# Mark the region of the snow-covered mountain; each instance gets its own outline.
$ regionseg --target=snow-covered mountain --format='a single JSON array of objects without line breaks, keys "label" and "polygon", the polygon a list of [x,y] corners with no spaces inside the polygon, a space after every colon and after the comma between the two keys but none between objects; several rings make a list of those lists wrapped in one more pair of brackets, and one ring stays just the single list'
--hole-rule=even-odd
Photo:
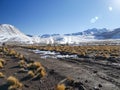
[{"label": "snow-covered mountain", "polygon": [[0,27],[0,40],[1,44],[3,42],[13,42],[26,43],[33,43],[31,38],[20,32],[18,29],[11,25],[7,24],[1,24]]},{"label": "snow-covered mountain", "polygon": [[111,40],[120,39],[120,28],[118,28],[113,30],[105,29],[107,28],[100,29],[92,28],[94,29],[89,29],[82,32],[73,33],[61,35],[59,34],[46,34],[39,36],[40,40],[40,43],[55,44],[53,43],[64,44],[68,43],[71,44],[78,44],[82,42],[89,42],[94,41],[109,40],[107,39]]},{"label": "snow-covered mountain", "polygon": [[92,28],[94,29],[89,29],[82,32],[73,33],[61,35],[59,34],[46,34],[39,36],[41,40],[47,42],[47,44],[50,43],[51,44],[55,43],[64,44],[68,43],[73,44],[73,43],[78,44],[81,42],[95,41],[96,40],[102,39],[105,37],[101,36],[100,35],[100,34],[109,32],[109,30],[105,28],[101,29],[100,29]]},{"label": "snow-covered mountain", "polygon": [[115,30],[111,31],[105,33],[97,34],[96,37],[101,36],[104,38],[102,39],[120,39],[120,28],[116,28],[118,29],[113,29]]},{"label": "snow-covered mountain", "polygon": [[109,30],[105,28],[101,29],[97,29],[95,28],[86,30],[82,32],[73,33],[63,34],[64,35],[58,34],[46,34],[39,36],[26,35],[18,30],[18,29],[11,25],[7,24],[1,24],[0,27],[0,43],[7,42],[16,42],[28,44],[35,44],[33,43],[42,44],[40,43],[47,44],[68,44],[66,43],[73,44],[78,44],[82,42],[87,42],[98,41],[111,39],[113,40],[120,39],[120,28],[115,29],[113,30]]}]

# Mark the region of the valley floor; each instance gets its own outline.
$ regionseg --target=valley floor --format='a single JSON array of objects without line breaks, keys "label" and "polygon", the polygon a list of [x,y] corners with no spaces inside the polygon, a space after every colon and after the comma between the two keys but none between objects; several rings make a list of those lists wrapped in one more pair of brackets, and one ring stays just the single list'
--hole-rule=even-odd
[{"label": "valley floor", "polygon": [[[47,58],[45,59],[41,58],[39,54],[36,54],[31,51],[30,50],[18,47],[14,47],[14,48],[17,52],[21,53],[26,57],[31,59],[32,60],[40,61],[44,67],[48,69],[48,71],[50,70],[54,70],[55,73],[57,73],[57,75],[49,76],[50,77],[48,81],[49,82],[44,82],[48,84],[44,84],[43,86],[43,89],[39,89],[36,87],[39,87],[40,83],[40,81],[38,85],[37,83],[39,82],[31,82],[27,81],[26,83],[27,85],[25,86],[28,86],[28,89],[24,89],[24,90],[52,90],[49,86],[53,86],[56,84],[65,77],[70,77],[74,79],[83,83],[83,85],[86,89],[87,90],[120,90],[120,64],[116,66],[112,66],[111,64],[107,63],[102,63],[101,60],[95,61],[89,61],[85,62],[84,60],[89,58],[82,58],[78,60],[66,59],[59,59]],[[49,85],[47,86],[49,87],[45,86],[44,85]],[[30,89],[29,89],[30,86],[32,88]],[[9,72],[7,73],[11,73],[13,72]],[[45,88],[44,87],[47,87],[47,89]],[[32,86],[34,87],[33,89]]]}]

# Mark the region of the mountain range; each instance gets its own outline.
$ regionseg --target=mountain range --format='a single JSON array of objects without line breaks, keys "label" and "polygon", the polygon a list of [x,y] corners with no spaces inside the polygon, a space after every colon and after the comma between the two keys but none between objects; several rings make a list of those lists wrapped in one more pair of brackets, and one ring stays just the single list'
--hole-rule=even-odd
[{"label": "mountain range", "polygon": [[13,26],[8,24],[0,24],[0,43],[7,42],[14,42],[29,44],[39,43],[50,44],[55,44],[53,43],[62,44],[67,44],[65,43],[74,44],[72,43],[77,44],[79,44],[81,42],[88,42],[95,41],[106,40],[110,39],[113,40],[120,39],[120,28],[115,29],[111,30],[105,28],[101,29],[99,29],[95,28],[86,30],[81,32],[74,33],[62,34],[64,35],[58,34],[46,34],[37,36],[29,35],[25,35],[24,33],[20,32],[20,30]]}]

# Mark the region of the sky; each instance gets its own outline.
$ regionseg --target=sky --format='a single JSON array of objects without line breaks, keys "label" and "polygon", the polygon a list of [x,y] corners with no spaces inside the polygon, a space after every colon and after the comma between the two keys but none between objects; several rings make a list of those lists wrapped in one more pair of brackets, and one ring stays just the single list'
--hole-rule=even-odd
[{"label": "sky", "polygon": [[0,0],[0,24],[9,24],[13,25],[19,29],[21,31],[26,34],[36,35],[47,34],[55,34],[53,33],[60,34],[64,34],[69,33],[78,32],[93,28],[105,28],[112,29],[120,27],[120,0]]}]

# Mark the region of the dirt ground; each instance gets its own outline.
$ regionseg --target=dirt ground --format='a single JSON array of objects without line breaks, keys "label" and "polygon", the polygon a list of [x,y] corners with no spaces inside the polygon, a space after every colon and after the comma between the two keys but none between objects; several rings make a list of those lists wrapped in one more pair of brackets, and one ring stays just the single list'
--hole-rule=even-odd
[{"label": "dirt ground", "polygon": [[11,76],[15,76],[19,81],[20,79],[20,82],[22,82],[24,86],[23,86],[22,90],[54,90],[55,86],[59,83],[59,81],[65,78],[66,77],[61,76],[56,73],[52,73],[51,75],[50,71],[51,73],[51,70],[46,68],[46,70],[48,73],[47,72],[47,77],[44,78],[39,80],[32,80],[25,78],[27,77],[27,73],[25,73],[19,72],[20,68],[18,66],[18,62],[19,60],[15,58],[13,58],[9,56],[3,56],[5,57],[0,56],[1,57],[5,60],[7,61],[7,63],[2,70],[1,68],[0,71],[1,72],[5,73],[3,74],[6,75],[6,78],[0,78],[0,90],[8,90],[8,85],[7,87],[6,81],[7,77]]},{"label": "dirt ground", "polygon": [[[17,52],[21,53],[26,57],[32,60],[39,61],[42,63],[42,64],[46,69],[48,73],[48,77],[42,80],[38,80],[34,81],[28,80],[25,79],[26,74],[24,73],[18,73],[17,64],[17,60],[8,56],[4,58],[7,60],[7,64],[2,70],[5,74],[6,75],[14,75],[19,78],[18,79],[24,83],[24,85],[23,90],[54,90],[55,85],[60,82],[60,81],[66,77],[70,77],[74,79],[75,81],[80,82],[82,83],[86,90],[120,90],[120,64],[116,65],[114,65],[105,61],[106,60],[93,60],[89,58],[81,58],[77,60],[69,59],[59,59],[47,58],[45,59],[41,58],[39,54],[36,54],[29,50],[18,47],[14,47],[14,48]],[[4,79],[0,79],[0,90],[7,90],[5,86],[5,81]],[[49,72],[52,70],[54,70],[54,74],[51,75]]]}]

